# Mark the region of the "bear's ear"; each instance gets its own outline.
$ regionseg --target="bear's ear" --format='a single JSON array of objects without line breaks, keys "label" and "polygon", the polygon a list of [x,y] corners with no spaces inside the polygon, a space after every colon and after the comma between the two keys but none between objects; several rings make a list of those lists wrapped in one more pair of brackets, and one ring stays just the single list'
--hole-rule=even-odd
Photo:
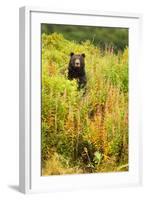
[{"label": "bear's ear", "polygon": [[85,54],[83,52],[82,55],[81,53],[82,57],[84,57],[85,59]]},{"label": "bear's ear", "polygon": [[75,54],[72,52],[71,51],[70,56],[73,56]]}]

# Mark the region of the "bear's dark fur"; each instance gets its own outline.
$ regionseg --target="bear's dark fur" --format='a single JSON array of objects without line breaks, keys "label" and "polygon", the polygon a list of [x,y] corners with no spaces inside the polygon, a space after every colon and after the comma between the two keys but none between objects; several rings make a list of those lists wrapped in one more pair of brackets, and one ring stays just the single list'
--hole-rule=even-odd
[{"label": "bear's dark fur", "polygon": [[85,68],[85,55],[84,53],[80,54],[78,54],[70,53],[70,59],[68,69],[68,79],[70,80],[77,79],[78,83],[78,89],[84,88],[87,82]]}]

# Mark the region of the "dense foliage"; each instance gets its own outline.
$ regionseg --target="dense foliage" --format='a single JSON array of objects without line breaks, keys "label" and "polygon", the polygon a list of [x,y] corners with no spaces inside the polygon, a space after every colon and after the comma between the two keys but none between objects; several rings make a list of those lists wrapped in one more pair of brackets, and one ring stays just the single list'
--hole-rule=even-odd
[{"label": "dense foliage", "polygon": [[111,46],[113,46],[116,53],[120,50],[122,50],[123,52],[124,48],[128,45],[128,29],[124,28],[101,27],[87,26],[67,25],[47,24],[42,24],[42,33],[51,34],[55,32],[60,33],[62,33],[66,40],[75,41],[79,43],[80,43],[83,41],[90,40],[94,45],[99,47],[103,50],[108,47]]},{"label": "dense foliage", "polygon": [[[89,41],[82,42],[81,44],[71,41],[65,39],[61,34],[54,33],[50,35],[42,34],[42,115],[41,113],[42,121],[41,127],[42,139],[42,175],[65,174],[98,172],[119,171],[128,170],[128,48],[116,55],[107,49],[103,53]],[[82,90],[78,92],[76,80],[70,81],[67,78],[67,70],[70,52],[81,53],[85,53],[86,55],[85,61],[86,61],[87,84],[86,93]]]}]

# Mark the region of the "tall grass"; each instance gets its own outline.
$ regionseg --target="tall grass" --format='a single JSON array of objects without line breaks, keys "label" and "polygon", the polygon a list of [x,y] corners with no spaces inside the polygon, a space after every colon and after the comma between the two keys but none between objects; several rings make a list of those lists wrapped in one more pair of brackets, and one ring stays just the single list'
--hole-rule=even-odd
[{"label": "tall grass", "polygon": [[[42,121],[41,127],[42,139],[42,175],[60,174],[81,173],[119,171],[128,170],[128,48],[116,55],[108,49],[102,52],[89,41],[79,44],[73,41],[68,41],[60,34],[53,33],[55,34],[48,35],[42,34],[42,115],[41,113]],[[86,59],[87,87],[86,92],[84,96],[82,91],[78,91],[76,80],[71,81],[67,79],[67,71],[70,52],[81,53],[86,53]]]}]

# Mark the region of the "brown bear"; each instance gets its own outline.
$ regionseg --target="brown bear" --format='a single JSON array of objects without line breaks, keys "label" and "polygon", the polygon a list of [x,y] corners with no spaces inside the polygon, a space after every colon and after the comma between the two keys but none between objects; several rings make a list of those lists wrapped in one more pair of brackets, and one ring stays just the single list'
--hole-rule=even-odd
[{"label": "brown bear", "polygon": [[84,88],[87,82],[86,74],[85,69],[85,55],[84,53],[80,54],[74,54],[73,52],[71,53],[70,54],[70,59],[68,69],[68,79],[70,80],[77,79],[78,83],[78,89]]}]

